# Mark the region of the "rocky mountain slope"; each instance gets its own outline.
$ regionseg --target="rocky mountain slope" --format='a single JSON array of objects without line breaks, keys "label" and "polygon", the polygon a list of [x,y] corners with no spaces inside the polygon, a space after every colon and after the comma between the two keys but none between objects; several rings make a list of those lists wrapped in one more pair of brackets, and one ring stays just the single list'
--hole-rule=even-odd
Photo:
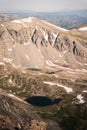
[{"label": "rocky mountain slope", "polygon": [[9,22],[0,24],[0,100],[1,98],[0,107],[0,130],[6,129],[11,130],[33,130],[37,129],[38,130],[42,129],[53,130],[86,130],[87,126],[87,27],[81,27],[77,29],[67,30],[56,26],[39,19],[35,18],[25,18],[27,19],[16,20]]},{"label": "rocky mountain slope", "polygon": [[[72,65],[76,64],[77,61],[80,62],[86,63],[87,61],[87,48],[85,47],[86,45],[86,32],[85,31],[83,36],[83,32],[79,31],[70,31],[57,27],[46,22],[35,18],[27,18],[29,19],[15,20],[8,23],[2,24],[0,26],[0,40],[1,56],[2,60],[6,61],[10,61],[12,63],[17,66],[28,67],[33,67],[37,68],[38,67],[42,67],[50,60],[53,62],[57,61],[57,64],[67,65],[68,64]],[[38,58],[37,59],[37,60],[34,59]],[[79,36],[78,34],[79,32]]]}]

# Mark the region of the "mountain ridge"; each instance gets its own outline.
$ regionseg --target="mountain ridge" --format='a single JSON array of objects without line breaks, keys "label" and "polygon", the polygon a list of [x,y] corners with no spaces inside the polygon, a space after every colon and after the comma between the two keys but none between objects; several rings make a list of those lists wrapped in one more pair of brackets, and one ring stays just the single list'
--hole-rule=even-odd
[{"label": "mountain ridge", "polygon": [[[76,37],[72,37],[70,33],[72,33],[72,30],[66,30],[51,24],[42,20],[36,19],[38,18],[31,18],[33,17],[25,19],[19,20],[14,20],[10,22],[5,23],[0,25],[1,26],[0,33],[0,41],[3,52],[3,56],[5,52],[8,58],[8,56],[12,57],[6,59],[11,59],[10,61],[15,59],[16,64],[20,65],[20,66],[24,64],[28,67],[29,61],[29,56],[32,58],[30,58],[31,63],[30,67],[34,67],[38,66],[38,63],[41,67],[42,65],[39,64],[44,64],[44,61],[49,60],[53,60],[53,63],[56,59],[57,61],[57,57],[61,60],[61,59],[65,60],[66,59],[65,55],[66,53],[66,56],[72,55],[70,56],[75,59],[72,60],[75,60],[77,56],[78,58],[78,59],[82,60],[81,56],[82,57],[84,57],[83,61],[86,62],[85,58],[87,57],[87,53],[86,49],[82,44],[80,38],[79,41]],[[35,61],[36,60],[31,60],[36,58],[36,55],[37,55],[38,59],[36,64]],[[30,52],[30,54],[26,49],[28,48]],[[19,61],[17,61],[17,56],[19,59]],[[30,50],[34,49],[34,52],[32,51]],[[23,59],[25,62],[26,63],[23,63]],[[53,49],[53,54],[51,53],[52,51]],[[17,51],[17,49],[19,50],[21,51]],[[4,60],[6,61],[5,57]],[[60,64],[61,61],[58,63]],[[25,53],[23,54],[23,51]],[[4,48],[6,47],[7,49]],[[35,53],[36,53],[35,55],[34,54]],[[33,55],[33,59],[32,57]],[[16,56],[16,60],[15,58]],[[56,58],[54,58],[55,56]],[[25,60],[26,57],[26,61]],[[20,57],[22,58],[19,58]]]}]

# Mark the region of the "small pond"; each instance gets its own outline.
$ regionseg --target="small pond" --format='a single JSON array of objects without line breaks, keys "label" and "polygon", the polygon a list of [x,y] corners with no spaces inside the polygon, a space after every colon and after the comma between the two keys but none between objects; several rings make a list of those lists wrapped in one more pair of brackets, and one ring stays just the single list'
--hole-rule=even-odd
[{"label": "small pond", "polygon": [[35,71],[40,71],[42,69],[34,68],[28,68],[28,70]]},{"label": "small pond", "polygon": [[25,100],[26,102],[31,104],[32,105],[36,106],[41,107],[52,105],[60,103],[60,101],[63,99],[58,98],[60,99],[56,99],[52,100],[50,98],[43,96],[34,96],[30,97]]}]

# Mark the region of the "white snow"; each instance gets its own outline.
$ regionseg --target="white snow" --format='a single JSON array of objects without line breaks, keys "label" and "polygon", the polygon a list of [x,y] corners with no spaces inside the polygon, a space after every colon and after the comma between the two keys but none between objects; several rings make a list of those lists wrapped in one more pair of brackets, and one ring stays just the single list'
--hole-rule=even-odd
[{"label": "white snow", "polygon": [[45,34],[44,36],[46,41],[48,41],[48,34]]},{"label": "white snow", "polygon": [[23,102],[23,100],[21,100],[21,99],[17,97],[12,94],[8,94],[8,96],[18,100]]},{"label": "white snow", "polygon": [[83,93],[87,93],[87,90],[83,90]]},{"label": "white snow", "polygon": [[[39,28],[43,35],[46,41],[48,41],[48,34],[41,28]],[[36,26],[37,31],[38,29],[38,27]]]},{"label": "white snow", "polygon": [[9,83],[12,83],[12,81],[13,80],[9,79]]},{"label": "white snow", "polygon": [[63,57],[60,52],[59,53],[59,57]]},{"label": "white snow", "polygon": [[34,17],[31,17],[27,18],[18,20],[14,20],[10,22],[17,23],[22,23],[26,22],[31,23],[32,22],[32,18]]},{"label": "white snow", "polygon": [[2,27],[5,27],[3,26],[5,25],[1,24]]},{"label": "white snow", "polygon": [[26,59],[29,61],[30,60],[28,55],[26,53],[25,55]]},{"label": "white snow", "polygon": [[55,39],[57,38],[58,34],[52,33]]},{"label": "white snow", "polygon": [[5,58],[2,59],[6,62],[10,62],[14,60],[13,59]]},{"label": "white snow", "polygon": [[87,31],[87,27],[81,27],[83,28],[79,28],[79,31]]},{"label": "white snow", "polygon": [[55,67],[57,67],[59,66],[53,63],[49,60],[47,60],[46,63],[47,65]]},{"label": "white snow", "polygon": [[44,82],[45,84],[52,85],[56,85],[56,83],[45,81]]},{"label": "white snow", "polygon": [[55,42],[56,39],[58,34],[52,33],[54,38],[53,39],[52,48],[54,46]]},{"label": "white snow", "polygon": [[29,45],[31,43],[27,42],[24,42],[24,45]]},{"label": "white snow", "polygon": [[78,99],[80,104],[82,104],[86,101],[84,101],[82,95],[77,95],[77,99]]},{"label": "white snow", "polygon": [[22,21],[27,22],[32,22],[32,18],[34,17],[30,17],[28,18],[22,19]]},{"label": "white snow", "polygon": [[[70,68],[68,68],[60,66],[56,64],[52,63],[52,61],[48,60],[47,59],[46,64],[49,65],[51,67],[55,67],[69,71],[74,71]],[[57,63],[57,60],[56,61]],[[80,70],[79,69],[79,71],[80,71]],[[82,71],[81,70],[81,72],[82,72]]]},{"label": "white snow", "polygon": [[5,65],[4,62],[0,62],[0,65]]},{"label": "white snow", "polygon": [[54,85],[56,85],[63,88],[67,91],[67,93],[73,92],[72,88],[70,88],[61,84],[57,83],[50,82],[44,81],[45,84]]},{"label": "white snow", "polygon": [[8,51],[12,51],[12,48],[9,48]]},{"label": "white snow", "polygon": [[72,88],[70,88],[68,87],[57,83],[57,86],[62,87],[67,91],[67,93],[73,92]]},{"label": "white snow", "polygon": [[22,23],[22,21],[20,20],[14,20],[10,22],[17,23]]},{"label": "white snow", "polygon": [[68,51],[64,50],[66,51],[63,51],[63,55],[64,54]]}]

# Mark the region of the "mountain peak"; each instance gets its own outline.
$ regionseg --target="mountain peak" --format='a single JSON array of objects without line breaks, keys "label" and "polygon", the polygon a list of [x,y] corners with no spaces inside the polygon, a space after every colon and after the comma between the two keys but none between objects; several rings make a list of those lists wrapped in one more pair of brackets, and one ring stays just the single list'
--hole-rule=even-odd
[{"label": "mountain peak", "polygon": [[34,24],[39,23],[39,26],[41,23],[47,26],[51,26],[52,27],[60,30],[61,31],[69,31],[69,30],[59,27],[50,23],[43,20],[41,20],[37,18],[33,17],[28,17],[30,18],[26,18],[17,20],[10,21],[13,23],[19,23],[20,24],[27,23],[31,24],[30,23]]},{"label": "mountain peak", "polygon": [[26,18],[17,20],[10,21],[14,23],[19,23],[28,22],[29,23],[33,21],[31,20],[35,18],[33,17],[28,17],[30,18]]},{"label": "mountain peak", "polygon": [[[72,34],[72,30],[70,31],[64,29],[56,26],[45,21],[37,18],[31,17],[27,18],[18,20],[13,20],[13,21],[2,24],[1,25],[0,33],[1,53],[3,61],[1,59],[1,63],[4,62],[2,61],[9,62],[17,66],[26,67],[36,67],[34,68],[42,67],[48,63],[52,66],[55,66],[55,64],[50,64],[56,61],[57,61],[56,67],[59,64],[64,66],[65,65],[69,64],[70,65],[74,64],[77,59],[77,55],[79,60],[79,61],[84,62],[86,65],[87,52],[87,48],[85,48],[86,43],[84,42],[85,45],[83,47],[82,41],[83,40],[78,37],[77,38],[73,35],[75,35],[75,31],[74,30]],[[47,62],[50,61],[52,62]]]}]

